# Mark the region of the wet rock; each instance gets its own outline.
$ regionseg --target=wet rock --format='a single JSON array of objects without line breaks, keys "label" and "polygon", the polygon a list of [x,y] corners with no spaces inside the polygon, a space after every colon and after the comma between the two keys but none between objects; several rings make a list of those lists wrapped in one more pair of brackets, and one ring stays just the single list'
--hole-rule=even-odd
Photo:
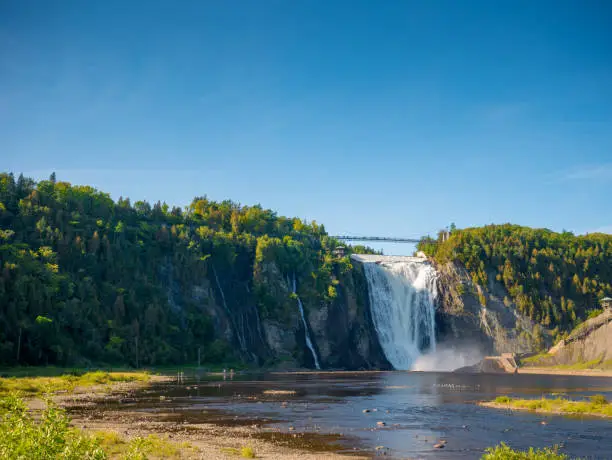
[{"label": "wet rock", "polygon": [[446,440],[439,440],[438,443],[433,446],[435,448],[439,449],[444,448],[447,442]]}]

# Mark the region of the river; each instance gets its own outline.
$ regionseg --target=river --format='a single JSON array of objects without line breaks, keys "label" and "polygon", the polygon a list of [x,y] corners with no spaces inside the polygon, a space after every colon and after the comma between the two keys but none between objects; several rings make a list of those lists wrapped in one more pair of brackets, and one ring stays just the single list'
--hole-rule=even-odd
[{"label": "river", "polygon": [[[318,435],[334,434],[334,443],[324,447],[341,453],[359,453],[371,456],[385,455],[392,458],[476,459],[481,456],[485,448],[504,441],[514,448],[543,447],[558,444],[563,452],[573,456],[596,458],[612,458],[612,426],[608,420],[584,417],[547,416],[478,407],[475,402],[492,399],[499,395],[511,395],[538,398],[543,394],[564,393],[573,398],[602,393],[612,400],[612,379],[580,376],[465,374],[394,371],[389,372],[251,373],[223,377],[218,375],[195,375],[179,383],[164,383],[138,394],[134,403],[122,405],[125,409],[161,413],[172,412],[173,419],[195,423],[255,425],[260,435],[267,433],[310,433]],[[440,439],[447,442],[442,450],[433,447]]]}]

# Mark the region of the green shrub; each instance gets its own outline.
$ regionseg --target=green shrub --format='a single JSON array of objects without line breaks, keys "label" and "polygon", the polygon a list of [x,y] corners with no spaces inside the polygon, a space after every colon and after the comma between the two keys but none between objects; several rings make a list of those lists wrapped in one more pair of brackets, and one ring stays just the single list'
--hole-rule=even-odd
[{"label": "green shrub", "polygon": [[254,450],[250,447],[243,447],[241,450],[241,456],[244,458],[255,458],[255,454]]},{"label": "green shrub", "polygon": [[57,408],[48,400],[47,407],[42,413],[39,421],[34,420],[22,399],[13,393],[0,398],[0,457],[7,460],[28,458],[37,459],[53,459],[60,458],[66,460],[97,460],[106,459],[106,455],[96,440],[69,426],[69,420],[64,411]]},{"label": "green shrub", "polygon": [[486,449],[486,453],[480,458],[483,460],[564,460],[568,459],[568,456],[558,453],[557,448],[549,449],[551,448],[537,449],[531,448],[527,451],[521,451],[513,449],[502,442],[501,444],[495,447],[490,447]]},{"label": "green shrub", "polygon": [[256,458],[255,452],[254,452],[253,448],[247,446],[240,449],[229,447],[219,449],[224,453],[228,455],[236,456],[240,456],[243,458]]},{"label": "green shrub", "polygon": [[590,309],[592,310],[587,310],[587,319],[595,318],[596,317],[603,313],[603,309]]},{"label": "green shrub", "polygon": [[598,394],[590,397],[590,400],[592,404],[597,405],[604,405],[608,404],[608,402],[605,396],[600,394]]}]

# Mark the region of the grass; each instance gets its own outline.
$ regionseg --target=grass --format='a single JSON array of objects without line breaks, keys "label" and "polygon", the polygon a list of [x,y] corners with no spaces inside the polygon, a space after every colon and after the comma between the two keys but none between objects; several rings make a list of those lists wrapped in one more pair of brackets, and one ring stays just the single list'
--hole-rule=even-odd
[{"label": "grass", "polygon": [[236,448],[222,448],[220,449],[223,453],[235,456],[239,456],[243,458],[256,458],[255,452],[252,447],[247,446],[240,449]]},{"label": "grass", "polygon": [[529,365],[533,366],[537,364],[542,364],[542,361],[551,356],[547,352],[543,352],[529,357],[523,358],[522,357],[520,365]]},{"label": "grass", "polygon": [[184,458],[184,454],[189,451],[194,454],[197,452],[197,448],[186,442],[172,442],[165,438],[155,435],[150,435],[146,437],[139,437],[128,440],[122,437],[118,433],[111,431],[98,431],[93,436],[103,450],[108,454],[110,458],[118,458],[126,460],[143,460],[151,458],[170,459]]},{"label": "grass", "polygon": [[560,370],[608,370],[612,369],[612,360],[603,361],[603,355],[595,359],[588,361],[581,361],[573,364],[563,365],[552,365],[547,363],[547,359],[552,359],[553,356],[545,352],[533,356],[522,359],[520,365],[525,366],[537,367],[537,366]]},{"label": "grass", "polygon": [[580,401],[563,398],[521,399],[517,399],[506,396],[497,397],[494,401],[482,404],[491,407],[500,407],[544,413],[571,415],[589,415],[603,417],[612,417],[612,406],[603,395],[594,395],[588,400]]},{"label": "grass", "polygon": [[71,391],[78,387],[90,387],[96,385],[107,385],[119,382],[148,382],[150,378],[150,374],[146,372],[115,372],[96,371],[79,374],[72,373],[54,376],[48,376],[26,377],[16,376],[5,378],[0,378],[0,395],[15,392],[22,392],[31,395],[64,391]]},{"label": "grass", "polygon": [[495,447],[486,448],[486,453],[480,458],[483,460],[566,460],[569,458],[567,455],[558,453],[558,448],[552,448],[537,449],[531,448],[527,451],[521,451],[513,449],[502,442],[501,444]]},{"label": "grass", "polygon": [[552,366],[550,367],[556,369],[571,370],[579,370],[594,369],[598,368],[602,363],[602,357],[589,361],[578,362],[573,364],[567,365],[558,365]]},{"label": "grass", "polygon": [[556,369],[571,370],[582,370],[595,369],[608,370],[612,369],[612,360],[603,361],[601,357],[590,361],[583,362],[579,362],[571,365],[559,365],[550,367]]}]

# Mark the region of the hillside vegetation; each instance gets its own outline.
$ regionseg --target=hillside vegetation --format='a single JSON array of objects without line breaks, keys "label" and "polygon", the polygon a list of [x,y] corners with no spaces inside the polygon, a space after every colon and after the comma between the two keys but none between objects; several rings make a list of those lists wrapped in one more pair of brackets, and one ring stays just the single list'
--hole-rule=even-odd
[{"label": "hillside vegetation", "polygon": [[105,193],[88,186],[78,186],[56,180],[55,175],[41,182],[2,172],[0,181],[0,365],[116,363],[139,365],[196,362],[199,348],[203,361],[215,362],[239,359],[246,353],[247,343],[236,353],[236,344],[216,331],[209,312],[202,310],[202,299],[193,293],[193,287],[207,280],[218,302],[232,319],[232,308],[252,302],[262,318],[283,315],[282,307],[266,282],[266,264],[273,263],[283,279],[295,276],[300,280],[300,295],[312,305],[323,305],[335,297],[335,274],[350,269],[348,258],[336,259],[330,252],[339,243],[328,237],[323,226],[298,219],[281,217],[259,206],[242,206],[231,201],[217,202],[198,196],[185,208],[120,198],[116,203]]},{"label": "hillside vegetation", "polygon": [[418,248],[431,256],[439,263],[454,262],[463,264],[475,283],[488,290],[493,280],[503,284],[508,294],[505,300],[507,304],[514,303],[519,311],[541,325],[550,328],[558,328],[559,334],[571,330],[576,324],[597,313],[600,299],[612,293],[612,235],[598,233],[578,237],[570,232],[558,233],[544,229],[535,229],[507,224],[454,230],[445,242],[423,239]]}]

